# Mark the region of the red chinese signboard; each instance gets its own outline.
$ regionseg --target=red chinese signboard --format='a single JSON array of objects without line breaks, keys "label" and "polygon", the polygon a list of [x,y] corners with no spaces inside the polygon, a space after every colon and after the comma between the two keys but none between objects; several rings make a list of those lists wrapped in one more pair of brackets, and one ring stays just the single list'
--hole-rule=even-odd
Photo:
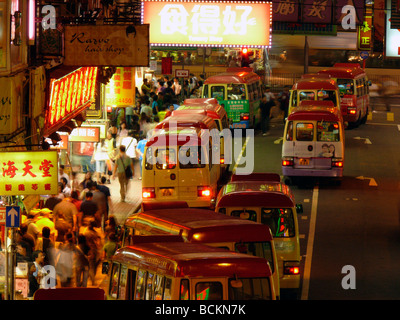
[{"label": "red chinese signboard", "polygon": [[0,194],[4,196],[21,195],[32,195],[37,194],[42,195],[58,193],[58,155],[56,150],[52,151],[42,151],[20,152],[0,152]]},{"label": "red chinese signboard", "polygon": [[51,80],[50,87],[51,89],[50,94],[49,107],[46,114],[45,123],[46,132],[50,134],[50,132],[75,116],[92,102],[95,96],[95,88],[97,73],[97,67],[82,67],[67,75],[59,79]]}]

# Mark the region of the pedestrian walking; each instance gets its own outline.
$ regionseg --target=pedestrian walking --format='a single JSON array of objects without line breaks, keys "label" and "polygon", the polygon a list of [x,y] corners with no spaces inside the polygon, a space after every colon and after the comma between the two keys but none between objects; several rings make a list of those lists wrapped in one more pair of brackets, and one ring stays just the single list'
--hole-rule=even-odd
[{"label": "pedestrian walking", "polygon": [[74,240],[75,242],[74,236],[72,232],[68,232],[65,236],[65,240],[63,244],[58,248],[58,254],[56,260],[56,272],[59,278],[61,287],[71,287],[73,278],[74,270],[73,271],[74,265],[74,261],[75,247]]},{"label": "pedestrian walking", "polygon": [[89,274],[89,246],[87,245],[86,238],[82,233],[78,237],[78,243],[76,247],[76,263],[75,270],[76,280],[76,284],[75,282],[76,287],[87,287],[88,278]]},{"label": "pedestrian walking", "polygon": [[[115,175],[118,174],[118,179],[120,184],[120,188],[121,202],[125,202],[125,199],[127,191],[128,191],[129,179],[134,176],[134,169],[133,164],[130,158],[125,153],[126,149],[124,145],[121,145],[119,149],[119,155],[116,161],[116,163],[113,174],[113,179],[115,179]],[[131,169],[131,173],[127,173],[129,172],[129,168]]]},{"label": "pedestrian walking", "polygon": [[96,285],[95,280],[96,275],[98,266],[101,261],[101,255],[102,243],[101,236],[96,229],[96,222],[93,220],[91,220],[87,229],[84,233],[89,249],[88,255],[89,261],[89,277],[94,287]]}]

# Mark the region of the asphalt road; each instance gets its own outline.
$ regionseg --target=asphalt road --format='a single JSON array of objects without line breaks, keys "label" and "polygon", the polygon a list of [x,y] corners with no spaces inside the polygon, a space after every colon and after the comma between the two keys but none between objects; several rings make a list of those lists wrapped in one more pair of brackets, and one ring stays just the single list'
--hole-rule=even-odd
[{"label": "asphalt road", "polygon": [[[400,145],[400,108],[392,107],[391,113],[379,108],[371,114],[366,124],[354,129],[345,131],[346,152],[345,157],[344,177],[340,185],[321,179],[302,179],[300,184],[291,186],[297,203],[303,203],[304,213],[299,219],[303,279],[300,300],[396,300],[400,298],[400,276],[397,271],[400,265],[399,193]],[[280,165],[283,129],[282,121],[275,121],[269,135],[265,137],[256,132],[254,140],[254,172],[274,172],[282,174]]]}]

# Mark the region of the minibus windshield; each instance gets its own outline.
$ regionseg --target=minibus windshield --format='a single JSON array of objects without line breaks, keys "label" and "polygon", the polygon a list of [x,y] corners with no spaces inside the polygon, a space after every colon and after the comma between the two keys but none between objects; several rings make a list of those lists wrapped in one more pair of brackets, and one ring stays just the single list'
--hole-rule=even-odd
[{"label": "minibus windshield", "polygon": [[261,208],[261,223],[268,225],[270,227],[273,237],[279,237],[283,238],[288,237],[295,237],[295,226],[292,209],[290,208]]},{"label": "minibus windshield", "polygon": [[232,286],[232,281],[239,282],[235,279],[230,279],[229,284],[229,300],[271,300],[270,282],[268,278],[239,278],[241,285],[239,286]]}]

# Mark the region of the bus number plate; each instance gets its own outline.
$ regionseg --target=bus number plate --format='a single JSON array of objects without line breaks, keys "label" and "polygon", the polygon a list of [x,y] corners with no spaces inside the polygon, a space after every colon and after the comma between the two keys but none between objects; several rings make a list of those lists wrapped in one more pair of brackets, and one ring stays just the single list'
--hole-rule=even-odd
[{"label": "bus number plate", "polygon": [[299,164],[302,165],[309,165],[309,159],[305,158],[300,158],[299,160]]},{"label": "bus number plate", "polygon": [[173,188],[165,188],[161,189],[162,196],[166,197],[168,196],[172,196],[173,194]]}]

